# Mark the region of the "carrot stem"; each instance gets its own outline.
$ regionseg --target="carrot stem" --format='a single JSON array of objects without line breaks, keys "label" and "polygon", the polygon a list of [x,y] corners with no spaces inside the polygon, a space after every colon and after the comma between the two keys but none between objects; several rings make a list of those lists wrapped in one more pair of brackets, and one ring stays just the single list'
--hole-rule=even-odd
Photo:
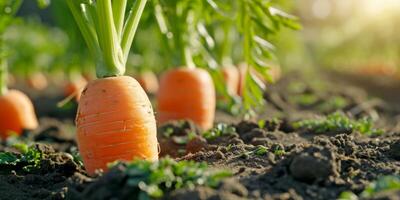
[{"label": "carrot stem", "polygon": [[81,1],[71,0],[67,0],[68,5],[81,31],[90,50],[96,59],[96,72],[98,78],[102,78],[116,76],[120,76],[124,74],[126,69],[126,64],[136,31],[145,6],[148,0],[136,0],[135,2],[129,10],[130,11],[129,15],[125,20],[125,13],[127,9],[128,0],[99,0],[95,1],[91,0]]},{"label": "carrot stem", "polygon": [[124,60],[126,64],[129,54],[133,41],[135,35],[139,24],[139,22],[143,13],[147,0],[137,0],[132,8],[131,7],[130,13],[125,23],[125,27],[123,31],[122,39],[121,44],[123,51],[125,60]]}]

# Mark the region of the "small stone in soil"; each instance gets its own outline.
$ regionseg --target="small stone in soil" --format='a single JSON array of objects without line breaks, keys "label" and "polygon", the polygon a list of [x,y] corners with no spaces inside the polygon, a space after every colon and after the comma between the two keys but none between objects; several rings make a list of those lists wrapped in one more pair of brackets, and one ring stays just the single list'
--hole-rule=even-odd
[{"label": "small stone in soil", "polygon": [[329,158],[323,155],[318,152],[314,153],[302,153],[294,157],[289,167],[291,175],[297,180],[309,183],[311,182],[325,180],[331,175],[334,175],[337,168],[332,158]]}]

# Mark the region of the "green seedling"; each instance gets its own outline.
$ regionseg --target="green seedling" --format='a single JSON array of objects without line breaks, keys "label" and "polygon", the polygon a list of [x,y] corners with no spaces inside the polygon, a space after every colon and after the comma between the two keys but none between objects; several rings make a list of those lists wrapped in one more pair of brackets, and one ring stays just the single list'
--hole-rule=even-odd
[{"label": "green seedling", "polygon": [[35,147],[32,146],[28,147],[29,146],[23,143],[18,143],[20,144],[15,144],[14,146],[20,153],[21,154],[16,154],[9,152],[1,152],[0,155],[0,166],[10,166],[23,165],[23,170],[27,172],[29,172],[40,167],[40,162],[42,158],[42,153],[38,151]]},{"label": "green seedling", "polygon": [[204,133],[203,132],[203,137],[208,140],[213,140],[222,136],[232,135],[232,134],[236,133],[236,131],[235,127],[222,123],[220,123],[216,125],[216,127]]},{"label": "green seedling", "polygon": [[257,147],[255,151],[254,149],[254,153],[257,155],[262,156],[267,154],[268,152],[268,148],[264,146],[260,145],[258,146]]},{"label": "green seedling", "polygon": [[324,117],[319,119],[304,120],[297,122],[293,124],[294,128],[306,130],[317,134],[330,133],[334,132],[335,133],[345,132],[348,133],[358,132],[362,134],[370,136],[379,135],[383,134],[384,132],[383,130],[374,128],[372,120],[369,118],[365,118],[358,120],[353,120],[341,113],[337,112]]},{"label": "green seedling", "polygon": [[210,170],[206,163],[197,163],[193,161],[183,161],[177,162],[170,158],[164,158],[156,162],[152,162],[141,160],[137,160],[127,164],[126,172],[128,177],[127,182],[128,185],[137,189],[138,190],[137,194],[139,199],[161,198],[165,193],[182,188],[188,188],[192,189],[197,186],[205,186],[214,188],[217,187],[222,179],[232,176],[231,172],[225,171],[216,171]]},{"label": "green seedling", "polygon": [[370,199],[383,192],[398,191],[400,191],[400,177],[398,176],[384,176],[369,184],[359,196],[358,196],[353,193],[349,191],[342,192],[338,199],[341,200],[358,200],[360,196],[362,200],[363,199]]},{"label": "green seedling", "polygon": [[349,101],[345,98],[341,96],[335,96],[326,101],[321,104],[317,106],[317,110],[321,111],[322,112],[329,112],[336,111],[342,109],[348,105],[349,103]]}]

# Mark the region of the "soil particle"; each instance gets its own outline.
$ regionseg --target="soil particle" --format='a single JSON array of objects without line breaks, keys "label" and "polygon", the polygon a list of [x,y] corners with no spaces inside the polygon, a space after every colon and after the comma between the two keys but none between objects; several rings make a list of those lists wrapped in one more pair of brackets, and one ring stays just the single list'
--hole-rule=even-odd
[{"label": "soil particle", "polygon": [[169,199],[184,200],[188,199],[203,200],[243,200],[247,199],[248,193],[247,189],[235,179],[228,179],[220,183],[220,185],[217,189],[213,189],[204,187],[198,187],[192,190],[188,189],[181,189],[173,192],[168,195],[163,199]]},{"label": "soil particle", "polygon": [[195,153],[207,148],[208,144],[206,140],[204,138],[197,136],[196,137],[189,141],[186,145],[186,152],[189,153]]},{"label": "soil particle", "polygon": [[396,140],[398,141],[394,141],[390,146],[390,156],[393,158],[397,160],[400,160],[400,140]]},{"label": "soil particle", "polygon": [[235,128],[236,128],[238,134],[240,135],[248,133],[252,131],[253,129],[258,128],[259,128],[259,125],[257,123],[250,121],[241,121],[241,122],[237,124]]},{"label": "soil particle", "polygon": [[265,138],[267,134],[263,129],[255,128],[253,129],[249,132],[240,134],[241,139],[246,143],[251,143],[253,139],[258,138]]},{"label": "soil particle", "polygon": [[290,165],[290,172],[292,176],[296,179],[300,181],[307,182],[309,183],[322,181],[326,180],[330,176],[338,176],[338,167],[336,161],[335,155],[332,151],[328,149],[323,149],[314,147],[310,147],[312,148],[307,149],[298,155],[296,155]]}]

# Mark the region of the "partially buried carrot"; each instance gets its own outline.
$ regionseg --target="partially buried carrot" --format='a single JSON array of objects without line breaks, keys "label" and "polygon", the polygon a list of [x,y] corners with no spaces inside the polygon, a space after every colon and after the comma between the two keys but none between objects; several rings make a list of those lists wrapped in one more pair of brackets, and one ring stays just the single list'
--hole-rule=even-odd
[{"label": "partially buried carrot", "polygon": [[48,87],[48,82],[46,77],[43,73],[37,72],[32,74],[27,77],[26,81],[29,87],[36,90],[43,90]]},{"label": "partially buried carrot", "polygon": [[[96,71],[98,79],[89,82],[83,92],[78,105],[78,111],[76,119],[77,129],[77,143],[86,169],[89,174],[94,174],[97,169],[108,170],[107,164],[119,160],[144,159],[154,161],[158,159],[158,147],[156,127],[156,123],[152,107],[147,95],[136,80],[127,76],[123,76],[134,36],[147,0],[136,0],[134,4],[127,4],[127,0],[114,1],[108,0],[86,1],[66,0],[90,50],[97,60]],[[127,13],[126,5],[132,5]],[[89,13],[87,8],[91,8]],[[125,17],[126,13],[130,14]]]},{"label": "partially buried carrot", "polygon": [[79,101],[81,96],[81,94],[83,90],[87,84],[87,80],[82,77],[80,77],[66,83],[64,87],[64,94],[66,97],[73,96],[74,96],[76,101]]},{"label": "partially buried carrot", "polygon": [[11,135],[15,134],[20,135],[24,129],[31,130],[38,128],[38,122],[34,110],[32,103],[28,97],[20,91],[14,90],[10,90],[5,94],[0,97],[0,135],[2,139],[5,139]]},{"label": "partially buried carrot", "polygon": [[157,98],[158,108],[157,119],[160,124],[173,120],[191,120],[203,129],[207,129],[212,128],[214,119],[216,103],[215,89],[214,88],[213,82],[208,72],[199,68],[177,68],[169,71],[161,77],[160,88]]},{"label": "partially buried carrot", "polygon": [[145,91],[149,94],[156,94],[159,88],[158,78],[157,77],[154,73],[150,71],[140,73],[138,76],[135,76],[136,79],[140,84]]},{"label": "partially buried carrot", "polygon": [[100,79],[90,82],[84,91],[80,100],[78,114],[76,120],[78,131],[78,141],[81,154],[85,162],[86,169],[90,172],[100,168],[106,169],[107,163],[117,160],[130,160],[134,157],[152,160],[157,160],[158,156],[158,150],[156,134],[156,125],[154,115],[151,104],[145,93],[136,80],[127,76],[120,76]]}]

